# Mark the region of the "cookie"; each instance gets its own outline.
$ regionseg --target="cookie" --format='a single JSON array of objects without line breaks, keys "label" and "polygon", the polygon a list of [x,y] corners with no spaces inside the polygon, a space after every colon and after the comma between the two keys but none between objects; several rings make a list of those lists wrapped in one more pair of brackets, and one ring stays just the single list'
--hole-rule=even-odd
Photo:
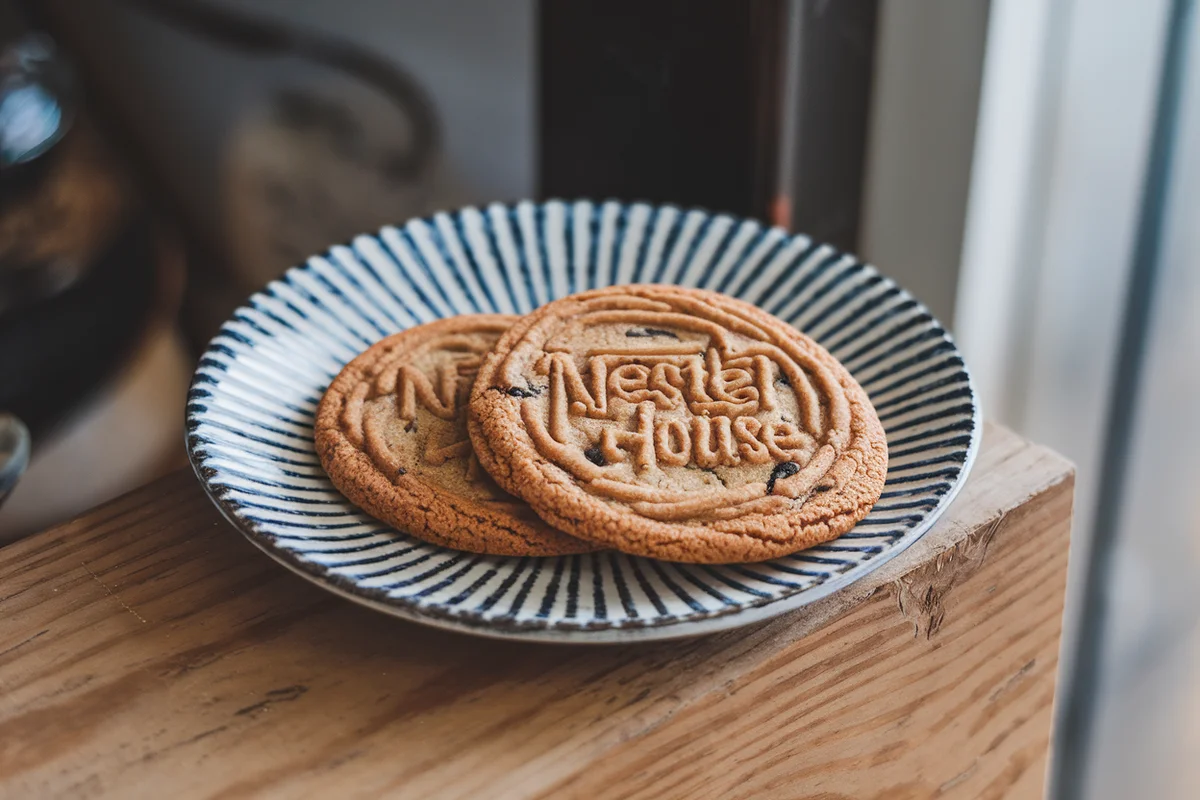
[{"label": "cookie", "polygon": [[670,286],[638,285],[592,290],[553,302],[520,320],[502,336],[481,366],[470,400],[469,434],[481,463],[504,489],[526,500],[543,519],[565,532],[637,555],[694,563],[750,562],[781,556],[840,536],[865,516],[881,494],[888,464],[884,430],[864,391],[833,356],[791,326],[747,303],[714,292]]},{"label": "cookie", "polygon": [[478,465],[466,434],[466,399],[482,357],[517,317],[502,315],[467,315],[427,323],[383,339],[352,360],[332,382],[319,405],[315,426],[315,445],[322,464],[335,486],[355,504],[376,518],[431,543],[472,552],[498,555],[539,556],[586,552],[596,547],[548,527],[527,505],[502,491]]}]

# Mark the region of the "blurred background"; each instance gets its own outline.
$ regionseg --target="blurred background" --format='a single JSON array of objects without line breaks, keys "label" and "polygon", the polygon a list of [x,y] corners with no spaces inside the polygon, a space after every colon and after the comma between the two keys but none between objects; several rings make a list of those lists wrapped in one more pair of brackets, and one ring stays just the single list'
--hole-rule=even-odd
[{"label": "blurred background", "polygon": [[33,435],[30,465],[0,512],[0,544],[54,524],[183,464],[182,419],[187,380],[205,341],[244,297],[306,256],[358,233],[439,209],[527,197],[611,197],[673,202],[761,218],[858,252],[917,295],[954,331],[977,381],[987,417],[1071,457],[1078,469],[1071,575],[1052,781],[1053,797],[1200,797],[1200,471],[1200,25],[1190,0],[541,0],[90,0],[0,0],[0,412],[15,413]]}]

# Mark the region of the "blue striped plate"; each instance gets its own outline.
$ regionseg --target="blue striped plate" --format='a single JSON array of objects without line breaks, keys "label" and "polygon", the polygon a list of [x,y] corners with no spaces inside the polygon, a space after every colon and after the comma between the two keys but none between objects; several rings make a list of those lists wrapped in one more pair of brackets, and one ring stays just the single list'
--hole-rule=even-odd
[{"label": "blue striped plate", "polygon": [[[978,447],[982,421],[967,369],[948,334],[919,302],[875,269],[829,246],[751,221],[666,206],[554,202],[470,208],[384,229],[294,267],[239,308],[210,344],[195,373],[187,408],[187,441],[191,461],[204,487],[230,522],[273,558],[329,590],[406,619],[484,635],[561,641],[606,642],[686,636],[747,624],[803,606],[860,578],[910,545],[928,529],[961,487]],[[347,361],[381,337],[422,322],[460,313],[529,311],[546,301],[591,287],[634,282],[658,282],[710,288],[754,303],[808,333],[841,360],[869,393],[887,432],[891,460],[881,501],[853,531],[830,543],[771,562],[726,566],[671,564],[609,552],[547,559],[477,556],[426,544],[358,512],[331,484],[319,464],[312,441],[313,414],[324,389]]]}]

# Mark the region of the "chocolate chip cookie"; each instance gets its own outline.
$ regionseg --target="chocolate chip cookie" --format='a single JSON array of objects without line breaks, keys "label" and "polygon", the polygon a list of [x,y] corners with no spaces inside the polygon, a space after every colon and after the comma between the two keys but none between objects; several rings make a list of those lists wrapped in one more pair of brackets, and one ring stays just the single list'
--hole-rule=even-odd
[{"label": "chocolate chip cookie", "polygon": [[319,405],[315,426],[315,443],[322,464],[337,488],[364,511],[400,530],[436,544],[477,553],[523,556],[557,555],[595,550],[595,546],[550,528],[521,501],[502,491],[478,465],[466,433],[466,400],[482,357],[517,317],[502,315],[465,315],[424,324],[381,340],[350,362],[332,382]]},{"label": "chocolate chip cookie", "polygon": [[748,562],[778,557],[832,539],[851,529],[880,497],[888,466],[884,430],[863,389],[827,351],[786,323],[749,304],[714,292],[670,286],[638,285],[593,290],[554,301],[513,324],[484,359],[470,397],[469,434],[480,462],[502,488],[526,500],[545,521],[567,533],[636,555],[698,563]]}]

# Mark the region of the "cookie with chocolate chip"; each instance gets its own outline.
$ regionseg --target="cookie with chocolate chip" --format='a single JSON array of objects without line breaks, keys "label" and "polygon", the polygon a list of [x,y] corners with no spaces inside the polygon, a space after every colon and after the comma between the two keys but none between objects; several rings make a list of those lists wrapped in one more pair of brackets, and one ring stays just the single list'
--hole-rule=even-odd
[{"label": "cookie with chocolate chip", "polygon": [[482,357],[517,317],[502,315],[465,315],[428,323],[385,338],[352,360],[332,382],[319,405],[315,426],[315,442],[320,461],[336,487],[355,504],[378,519],[429,542],[466,551],[498,555],[541,556],[586,552],[597,547],[551,528],[518,499],[502,491],[478,465],[466,433],[466,400]]},{"label": "cookie with chocolate chip", "polygon": [[554,301],[515,323],[485,357],[470,397],[469,434],[480,462],[503,489],[526,500],[543,519],[561,531],[633,554],[683,562],[716,563],[757,561],[778,557],[838,537],[865,516],[880,496],[888,467],[884,430],[863,389],[832,355],[788,324],[747,303],[714,292],[670,286],[640,285],[593,290]]}]

